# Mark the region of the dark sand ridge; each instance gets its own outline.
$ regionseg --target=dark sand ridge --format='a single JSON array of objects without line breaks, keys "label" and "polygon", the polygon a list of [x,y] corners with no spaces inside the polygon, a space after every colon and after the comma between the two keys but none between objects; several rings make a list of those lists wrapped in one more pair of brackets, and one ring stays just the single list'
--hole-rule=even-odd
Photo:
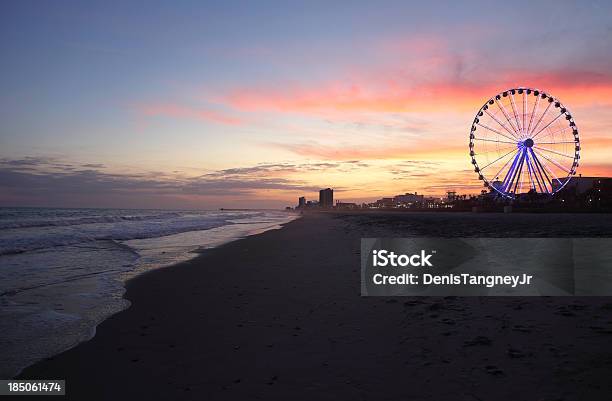
[{"label": "dark sand ridge", "polygon": [[612,298],[365,298],[359,296],[359,238],[367,236],[451,235],[520,236],[607,236],[612,226],[612,216],[515,215],[379,214],[349,215],[313,214],[287,224],[284,228],[243,239],[209,251],[190,262],[150,272],[129,282],[126,295],[133,306],[100,324],[94,339],[24,370],[21,378],[65,378],[70,400],[196,400],[552,400],[610,400],[612,388]]}]

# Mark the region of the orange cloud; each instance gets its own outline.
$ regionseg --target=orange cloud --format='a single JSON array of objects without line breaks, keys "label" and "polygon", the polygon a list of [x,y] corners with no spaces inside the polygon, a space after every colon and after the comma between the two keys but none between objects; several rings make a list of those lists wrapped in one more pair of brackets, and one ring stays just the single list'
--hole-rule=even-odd
[{"label": "orange cloud", "polygon": [[241,119],[234,117],[212,110],[199,108],[199,109],[171,104],[156,104],[152,105],[145,105],[139,107],[142,113],[146,116],[152,117],[161,116],[176,118],[186,118],[226,125],[239,125],[243,123]]}]

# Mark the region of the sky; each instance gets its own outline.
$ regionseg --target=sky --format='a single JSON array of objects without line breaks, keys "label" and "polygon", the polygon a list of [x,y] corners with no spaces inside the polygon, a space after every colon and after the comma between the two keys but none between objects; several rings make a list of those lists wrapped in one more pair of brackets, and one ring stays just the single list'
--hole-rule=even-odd
[{"label": "sky", "polygon": [[317,200],[319,188],[334,187],[336,200],[362,202],[408,192],[440,195],[451,189],[463,194],[477,194],[483,188],[470,163],[468,140],[473,116],[490,97],[510,87],[524,86],[544,89],[570,108],[580,131],[582,158],[578,174],[612,176],[612,3],[603,1],[583,2],[546,1],[480,2],[314,2],[151,1],[53,2],[19,1],[0,4],[0,206],[101,207],[212,209],[222,207],[276,208],[296,204],[299,196]]}]

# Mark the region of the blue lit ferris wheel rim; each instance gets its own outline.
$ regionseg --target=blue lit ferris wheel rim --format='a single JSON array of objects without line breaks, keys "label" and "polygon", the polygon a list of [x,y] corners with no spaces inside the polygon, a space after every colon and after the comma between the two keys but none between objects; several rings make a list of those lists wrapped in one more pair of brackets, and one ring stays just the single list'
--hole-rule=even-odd
[{"label": "blue lit ferris wheel rim", "polygon": [[469,151],[474,170],[486,188],[491,188],[504,197],[513,198],[520,194],[532,191],[553,195],[565,187],[575,173],[580,161],[580,145],[578,129],[571,113],[557,98],[542,90],[526,87],[519,87],[505,90],[487,100],[478,111],[472,123],[470,134]]}]

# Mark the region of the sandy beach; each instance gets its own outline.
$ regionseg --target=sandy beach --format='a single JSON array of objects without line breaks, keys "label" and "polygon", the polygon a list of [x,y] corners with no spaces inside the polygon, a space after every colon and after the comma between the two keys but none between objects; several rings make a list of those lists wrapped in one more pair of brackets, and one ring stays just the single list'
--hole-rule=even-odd
[{"label": "sandy beach", "polygon": [[126,297],[133,305],[99,325],[94,339],[24,370],[19,378],[67,379],[67,399],[76,400],[350,400],[606,400],[612,390],[612,298],[498,298],[360,297],[360,238],[368,236],[601,236],[611,231],[611,215],[539,215],[535,215],[393,214],[315,214],[287,223],[283,229],[265,232],[212,249],[187,262],[147,273],[128,282]]}]

